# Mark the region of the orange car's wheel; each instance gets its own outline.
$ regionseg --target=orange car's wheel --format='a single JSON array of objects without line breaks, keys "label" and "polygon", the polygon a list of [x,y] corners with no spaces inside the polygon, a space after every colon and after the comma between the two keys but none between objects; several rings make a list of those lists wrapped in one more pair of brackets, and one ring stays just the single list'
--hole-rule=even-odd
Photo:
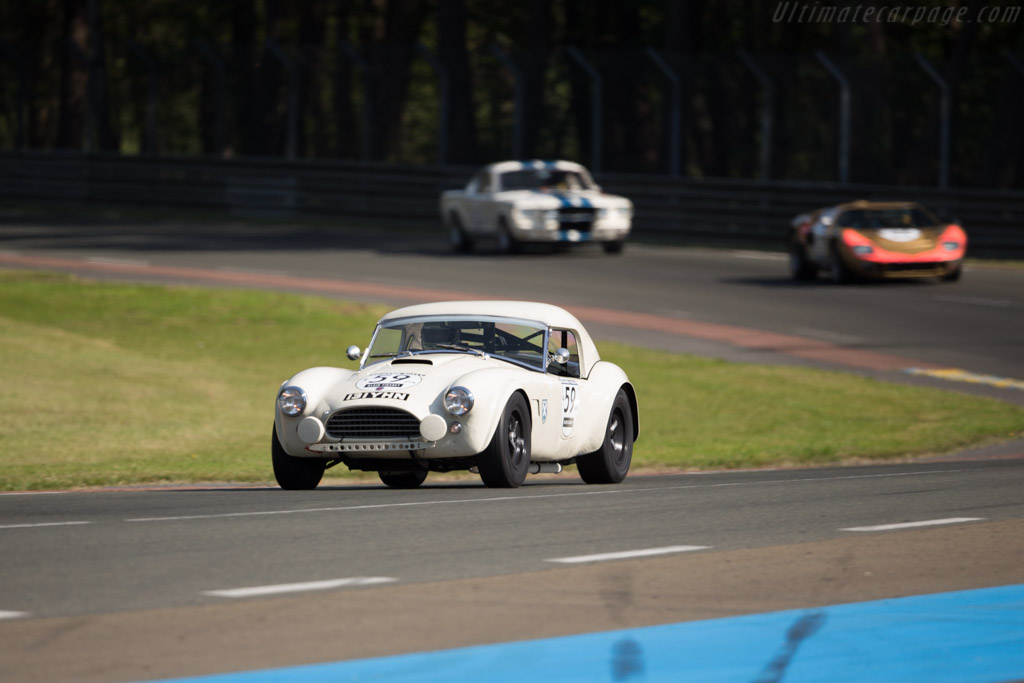
[{"label": "orange car's wheel", "polygon": [[830,249],[829,254],[829,266],[830,274],[834,282],[838,284],[844,284],[852,281],[852,274],[849,267],[843,259],[841,254],[837,246],[833,245]]},{"label": "orange car's wheel", "polygon": [[789,256],[789,262],[791,275],[794,280],[801,281],[805,281],[815,279],[818,273],[817,269],[807,256],[805,247],[797,240],[790,241]]}]

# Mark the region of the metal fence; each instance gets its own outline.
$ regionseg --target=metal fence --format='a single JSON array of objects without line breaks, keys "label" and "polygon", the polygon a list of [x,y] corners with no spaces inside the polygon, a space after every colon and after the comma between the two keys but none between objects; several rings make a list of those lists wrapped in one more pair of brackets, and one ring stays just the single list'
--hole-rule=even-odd
[{"label": "metal fence", "polygon": [[[193,157],[161,157],[69,152],[0,152],[0,200],[95,206],[177,207],[243,215],[336,217],[349,223],[398,226],[433,231],[443,240],[438,207],[440,191],[464,186],[474,168],[459,166],[385,164],[372,162],[287,161],[267,158],[233,159]],[[636,207],[635,238],[658,242],[744,245],[781,250],[788,221],[799,212],[858,198],[920,201],[947,218],[960,220],[970,236],[973,256],[1024,258],[1024,192],[1004,190],[948,189],[810,182],[675,178],[661,174],[601,174],[596,178],[607,191],[631,197]]]}]

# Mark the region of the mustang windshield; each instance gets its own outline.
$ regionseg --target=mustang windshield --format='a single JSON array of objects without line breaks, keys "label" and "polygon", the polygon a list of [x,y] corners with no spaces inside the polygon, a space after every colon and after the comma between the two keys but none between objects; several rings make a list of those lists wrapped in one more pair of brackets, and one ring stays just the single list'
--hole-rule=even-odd
[{"label": "mustang windshield", "polygon": [[471,353],[492,356],[543,372],[546,364],[546,327],[538,322],[506,318],[476,316],[470,317],[449,317],[444,318],[426,317],[392,320],[380,325],[375,333],[366,357],[366,365],[401,355],[427,353]]}]

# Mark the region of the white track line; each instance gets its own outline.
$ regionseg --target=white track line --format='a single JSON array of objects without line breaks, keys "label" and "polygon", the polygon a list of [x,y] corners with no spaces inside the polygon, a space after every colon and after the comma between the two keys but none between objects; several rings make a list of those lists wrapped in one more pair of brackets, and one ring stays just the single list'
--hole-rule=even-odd
[{"label": "white track line", "polygon": [[290,509],[156,517],[131,518],[123,521],[133,523],[141,523],[222,519],[333,512],[342,512],[390,508],[504,502],[528,503],[532,500],[586,496],[657,494],[674,491],[698,489],[729,488],[752,486],[767,486],[791,483],[816,483],[860,479],[927,476],[963,472],[958,468],[919,472],[906,472],[833,476],[829,477],[805,477],[753,482],[729,482],[714,484],[694,484],[637,488],[602,489],[567,493],[539,494],[444,500],[435,500],[408,502]]},{"label": "white track line", "polygon": [[23,618],[29,615],[25,612],[0,610],[0,620],[6,620]]},{"label": "white track line", "polygon": [[342,587],[374,585],[394,582],[398,579],[387,577],[355,577],[338,579],[284,584],[204,591],[204,595],[217,597],[240,598],[264,596],[308,591],[325,590]]},{"label": "white track line", "polygon": [[0,525],[0,529],[38,528],[43,527],[69,526],[90,524],[92,522],[86,521],[69,521],[67,522],[33,523],[4,525]]},{"label": "white track line", "polygon": [[703,546],[683,545],[615,552],[548,559],[547,562],[564,563],[570,564],[628,559],[702,550],[710,548],[710,546]]},{"label": "white track line", "polygon": [[869,526],[843,528],[842,531],[865,532],[893,530],[933,526],[954,524],[978,521],[984,520],[986,518],[978,518],[962,517],[960,518],[950,518],[901,523],[888,524]]}]

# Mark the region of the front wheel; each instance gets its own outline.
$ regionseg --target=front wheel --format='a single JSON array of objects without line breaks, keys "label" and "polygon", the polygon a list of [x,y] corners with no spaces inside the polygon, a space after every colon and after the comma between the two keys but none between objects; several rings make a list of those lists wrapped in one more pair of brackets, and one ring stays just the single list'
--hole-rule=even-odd
[{"label": "front wheel", "polygon": [[836,245],[832,245],[829,252],[829,269],[832,280],[837,284],[846,284],[852,281],[853,277],[849,267],[843,259],[839,249]]},{"label": "front wheel", "polygon": [[582,479],[589,484],[609,484],[623,481],[630,467],[635,431],[629,400],[624,391],[620,389],[612,405],[602,445],[597,451],[581,456],[577,459],[577,468]]},{"label": "front wheel", "polygon": [[620,240],[616,240],[612,241],[608,241],[602,242],[602,248],[606,254],[613,255],[621,254],[624,249],[624,241]]},{"label": "front wheel", "polygon": [[499,251],[505,254],[518,254],[521,250],[521,246],[518,240],[514,237],[505,217],[503,215],[499,220],[497,230],[498,247]]},{"label": "front wheel", "polygon": [[789,249],[789,259],[790,273],[792,278],[797,281],[804,281],[811,280],[817,277],[817,269],[808,257],[804,245],[795,239],[791,241]]},{"label": "front wheel", "polygon": [[494,488],[515,488],[521,485],[525,479],[529,467],[531,450],[531,425],[528,405],[522,394],[516,393],[509,400],[498,423],[491,441],[486,450],[477,456],[477,464],[482,481],[486,486]]},{"label": "front wheel", "polygon": [[472,241],[466,233],[458,214],[452,213],[449,219],[449,229],[450,241],[453,251],[457,253],[467,253],[472,251],[474,245]]},{"label": "front wheel", "polygon": [[321,480],[326,468],[326,460],[315,458],[302,458],[289,455],[281,445],[276,430],[276,422],[272,434],[272,461],[274,474],[277,482],[282,489],[291,490],[310,490],[315,489]]}]

